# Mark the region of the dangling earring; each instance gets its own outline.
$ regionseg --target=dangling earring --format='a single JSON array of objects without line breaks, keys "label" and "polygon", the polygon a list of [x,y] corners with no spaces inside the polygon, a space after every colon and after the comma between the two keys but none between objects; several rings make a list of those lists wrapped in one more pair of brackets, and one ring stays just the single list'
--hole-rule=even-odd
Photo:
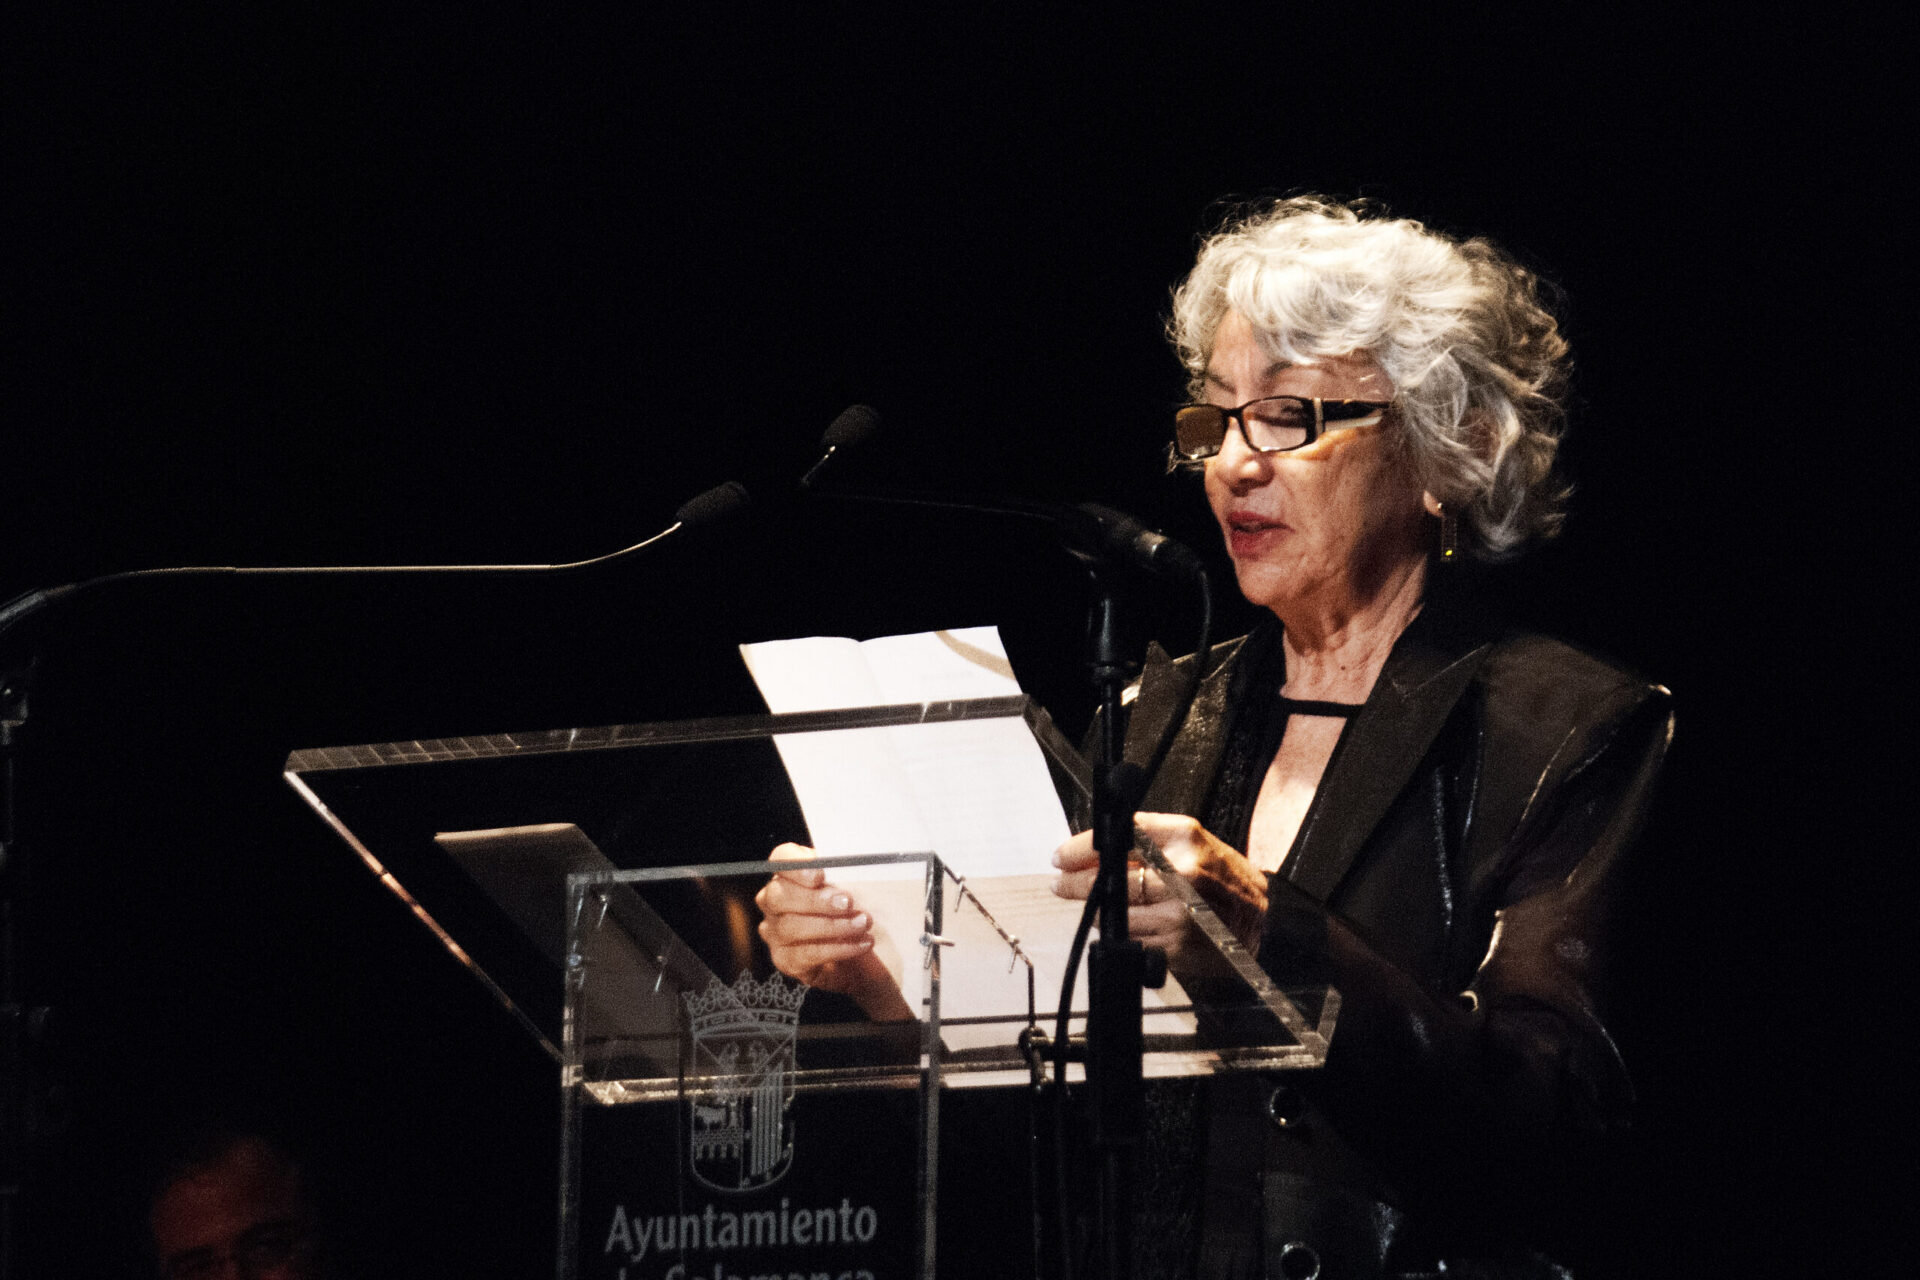
[{"label": "dangling earring", "polygon": [[1455,512],[1427,492],[1422,498],[1429,513],[1440,519],[1440,530],[1439,562],[1443,564],[1452,563],[1457,560],[1457,518]]}]

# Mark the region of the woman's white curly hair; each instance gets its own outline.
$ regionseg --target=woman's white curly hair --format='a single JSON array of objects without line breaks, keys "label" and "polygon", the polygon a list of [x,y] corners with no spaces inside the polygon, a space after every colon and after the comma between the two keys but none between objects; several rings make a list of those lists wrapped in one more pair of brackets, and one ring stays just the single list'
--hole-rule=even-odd
[{"label": "woman's white curly hair", "polygon": [[1462,550],[1493,560],[1511,557],[1532,539],[1551,537],[1560,525],[1566,493],[1553,468],[1565,415],[1560,401],[1568,370],[1567,346],[1532,274],[1486,239],[1456,240],[1411,220],[1390,218],[1316,195],[1281,200],[1232,222],[1205,241],[1192,272],[1175,291],[1168,331],[1198,399],[1218,326],[1229,311],[1242,315],[1274,359],[1299,364],[1364,350],[1378,362],[1395,387],[1397,439],[1422,487],[1459,515]]}]

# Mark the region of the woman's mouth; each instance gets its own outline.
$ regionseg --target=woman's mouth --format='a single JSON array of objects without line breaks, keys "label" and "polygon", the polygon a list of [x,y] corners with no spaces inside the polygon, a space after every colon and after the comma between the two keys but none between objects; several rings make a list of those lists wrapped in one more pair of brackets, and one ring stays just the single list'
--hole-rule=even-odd
[{"label": "woman's mouth", "polygon": [[1282,521],[1251,512],[1235,511],[1229,513],[1223,522],[1230,554],[1238,558],[1260,554],[1290,528]]}]

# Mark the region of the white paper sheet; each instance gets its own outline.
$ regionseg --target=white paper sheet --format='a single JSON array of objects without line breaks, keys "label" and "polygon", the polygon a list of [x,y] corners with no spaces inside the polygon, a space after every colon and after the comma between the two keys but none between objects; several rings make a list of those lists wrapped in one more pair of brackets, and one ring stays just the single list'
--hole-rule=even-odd
[{"label": "white paper sheet", "polygon": [[[1083,904],[1053,896],[1051,853],[1071,833],[1043,754],[1023,719],[1013,717],[775,736],[820,854],[932,851],[974,887],[977,898],[1019,942],[1034,963],[1039,1008],[1055,1008],[1068,947]],[[1006,696],[1020,693],[996,628],[982,627],[867,640],[819,637],[741,646],[743,657],[772,711],[780,713]],[[924,950],[920,945],[924,877],[920,867],[835,868],[834,882],[860,885],[854,895],[874,919],[878,951],[912,1007],[918,1008],[925,994]],[[949,930],[961,936],[943,984],[943,1017],[1015,1017],[1026,1011],[1026,974],[1008,967],[1005,948],[972,906],[949,905]],[[954,1026],[947,1039],[1000,1044],[1008,1035],[1005,1025],[973,1031]],[[1167,991],[1147,993],[1147,1004],[1185,1002],[1172,984]],[[1085,1009],[1085,967],[1076,986],[1075,1007]]]},{"label": "white paper sheet", "polygon": [[[775,742],[792,778],[817,851],[832,854],[931,850],[964,877],[1032,874],[1046,870],[1052,850],[1070,834],[1042,754],[1022,719],[1008,718],[776,736]],[[1017,695],[1020,691],[995,627],[978,627],[856,641],[824,636],[741,646],[742,655],[773,712],[781,713]],[[842,879],[873,879],[896,873],[884,867],[845,873]]]}]

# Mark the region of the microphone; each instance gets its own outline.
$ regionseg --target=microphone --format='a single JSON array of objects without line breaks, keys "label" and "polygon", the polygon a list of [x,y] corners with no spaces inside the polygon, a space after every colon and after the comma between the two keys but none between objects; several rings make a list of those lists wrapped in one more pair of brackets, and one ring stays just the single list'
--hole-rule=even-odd
[{"label": "microphone", "polygon": [[685,503],[675,513],[675,521],[683,530],[688,531],[726,521],[745,509],[750,504],[750,496],[744,485],[737,481],[727,481],[696,496]]},{"label": "microphone", "polygon": [[1190,581],[1206,577],[1202,561],[1192,550],[1176,540],[1146,527],[1130,516],[1103,505],[1087,503],[1066,510],[1060,528],[1071,552],[1084,558],[1114,558],[1154,575],[1169,579]]},{"label": "microphone", "polygon": [[[1211,667],[1213,612],[1211,582],[1201,558],[1185,545],[1112,508],[1090,502],[1073,507],[1000,499],[979,500],[907,493],[819,490],[812,490],[814,496],[887,505],[955,510],[1042,522],[1051,525],[1067,551],[1095,568],[1117,562],[1163,578],[1178,580],[1193,589],[1199,600],[1198,661],[1190,665],[1172,716],[1154,744],[1142,776],[1150,777],[1159,769],[1203,679]],[[808,490],[839,446],[862,440],[879,428],[879,414],[865,405],[854,405],[837,417],[822,439],[828,450],[800,482]]]},{"label": "microphone", "polygon": [[613,563],[641,551],[677,533],[713,526],[735,517],[751,503],[747,489],[737,481],[729,481],[696,495],[676,510],[674,523],[637,544],[594,558],[559,564],[479,564],[257,567],[203,566],[160,568],[118,572],[55,587],[29,591],[0,606],[0,639],[27,621],[76,596],[122,581],[161,578],[206,578],[244,575],[273,577],[387,575],[499,576],[574,572]]},{"label": "microphone", "polygon": [[1112,508],[1090,503],[1073,507],[999,499],[950,498],[925,494],[820,490],[812,487],[839,449],[860,442],[879,430],[881,416],[869,406],[856,404],[843,411],[829,426],[821,439],[826,451],[801,480],[800,487],[820,496],[888,505],[927,507],[1036,520],[1051,524],[1070,553],[1087,562],[1122,562],[1159,577],[1190,582],[1206,577],[1202,561],[1191,549]]},{"label": "microphone", "polygon": [[854,446],[878,431],[881,417],[873,408],[862,404],[855,404],[842,411],[826,429],[821,442],[825,451],[801,479],[799,486],[802,490],[808,490],[841,448]]}]

